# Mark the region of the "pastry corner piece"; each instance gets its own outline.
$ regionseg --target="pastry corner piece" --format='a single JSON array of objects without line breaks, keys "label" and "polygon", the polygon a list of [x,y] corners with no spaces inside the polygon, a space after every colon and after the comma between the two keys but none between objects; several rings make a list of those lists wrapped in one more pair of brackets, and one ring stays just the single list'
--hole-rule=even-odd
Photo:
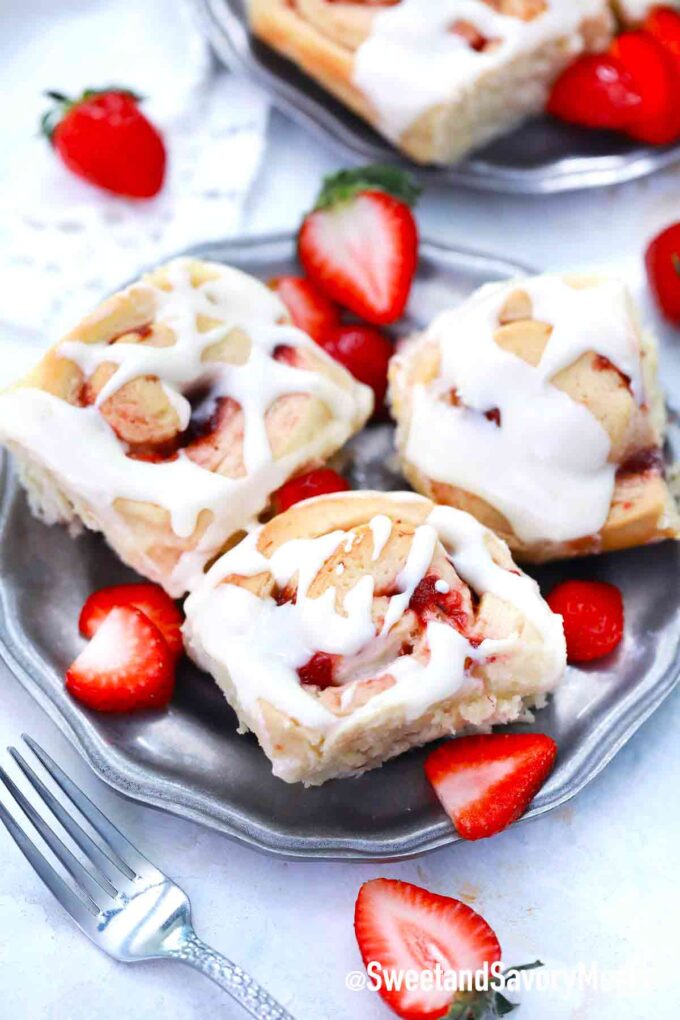
[{"label": "pastry corner piece", "polygon": [[112,296],[47,352],[34,371],[0,397],[0,439],[13,453],[34,514],[48,523],[64,522],[76,531],[83,525],[99,531],[124,562],[179,597],[199,578],[207,564],[267,510],[271,494],[292,475],[330,456],[365,423],[372,410],[372,394],[292,323],[277,295],[254,277],[221,264],[177,258]]},{"label": "pastry corner piece", "polygon": [[185,646],[198,665],[212,674],[236,712],[243,731],[252,730],[272,764],[274,774],[285,781],[317,785],[333,778],[360,774],[409,749],[444,736],[530,718],[529,708],[541,705],[565,673],[566,653],[561,618],[550,611],[535,582],[516,568],[506,545],[469,515],[410,493],[356,492],[310,499],[275,517],[222,556],[186,600]]},{"label": "pastry corner piece", "polygon": [[570,60],[585,50],[603,50],[612,36],[614,22],[608,0],[437,0],[263,0],[247,0],[252,32],[301,68],[416,162],[447,165],[543,110],[552,83]]},{"label": "pastry corner piece", "polygon": [[665,409],[657,380],[656,343],[641,327],[631,298],[622,281],[600,276],[546,275],[485,286],[461,305],[440,315],[425,332],[405,343],[390,365],[390,399],[397,424],[397,441],[403,469],[413,487],[436,502],[467,510],[504,539],[520,560],[537,561],[616,550],[680,537],[680,516],[666,479],[663,452]]}]

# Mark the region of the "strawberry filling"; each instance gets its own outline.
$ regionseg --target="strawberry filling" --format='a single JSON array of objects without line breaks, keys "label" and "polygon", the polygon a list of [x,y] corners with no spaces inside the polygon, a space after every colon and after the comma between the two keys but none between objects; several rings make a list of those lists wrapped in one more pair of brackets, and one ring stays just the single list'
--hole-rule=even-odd
[{"label": "strawberry filling", "polygon": [[657,447],[651,447],[635,454],[628,458],[619,468],[617,472],[617,477],[622,477],[650,472],[660,474],[664,474],[664,461],[662,451]]},{"label": "strawberry filling", "polygon": [[423,623],[439,615],[446,617],[459,631],[463,632],[468,622],[468,615],[462,607],[462,597],[458,591],[441,592],[436,587],[439,580],[435,575],[427,575],[418,585],[414,591],[409,604],[409,609],[413,611]]},{"label": "strawberry filling", "polygon": [[332,655],[322,652],[316,652],[307,663],[300,667],[297,671],[302,684],[316,687],[321,691],[333,685],[334,679],[334,663]]}]

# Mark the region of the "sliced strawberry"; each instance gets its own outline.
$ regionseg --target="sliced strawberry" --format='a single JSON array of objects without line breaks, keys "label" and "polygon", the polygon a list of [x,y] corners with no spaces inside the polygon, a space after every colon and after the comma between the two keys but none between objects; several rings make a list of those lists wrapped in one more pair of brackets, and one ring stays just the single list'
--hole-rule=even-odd
[{"label": "sliced strawberry", "polygon": [[[497,937],[484,919],[468,906],[455,899],[435,894],[410,883],[385,879],[375,879],[365,883],[360,889],[355,908],[355,933],[365,967],[379,965],[381,987],[377,990],[385,1002],[397,1015],[408,1020],[434,1020],[447,1015],[451,1007],[460,997],[447,990],[444,982],[428,990],[425,983],[409,991],[404,980],[405,972],[436,972],[437,966],[444,972],[478,972],[500,961],[501,950]],[[487,1016],[486,1011],[460,1015]],[[395,975],[390,981],[385,975]]]},{"label": "sliced strawberry", "polygon": [[680,12],[667,6],[656,6],[650,11],[643,25],[644,30],[655,38],[674,58],[678,72],[680,73]]},{"label": "sliced strawberry", "polygon": [[130,606],[119,606],[112,609],[98,627],[94,636],[69,668],[66,675],[66,687],[70,694],[94,710],[109,712],[125,712],[140,709],[159,708],[167,704],[172,695],[174,686],[174,664],[172,655],[160,631],[142,612]]},{"label": "sliced strawberry", "polygon": [[528,733],[499,733],[458,738],[443,745],[429,755],[425,763],[426,775],[461,836],[469,840],[489,837],[503,830],[523,814],[551,771],[557,754],[557,744],[547,735]]},{"label": "sliced strawberry", "polygon": [[418,232],[409,205],[415,201],[419,190],[408,176],[395,168],[375,166],[341,172],[326,179],[315,209],[304,218],[298,238],[299,256],[306,273],[330,298],[369,322],[379,324],[391,323],[400,317],[406,305],[417,262]]},{"label": "sliced strawberry", "polygon": [[144,614],[160,630],[174,658],[178,658],[183,653],[183,642],[181,632],[183,616],[176,604],[159,585],[151,583],[133,583],[104,588],[92,593],[85,602],[79,617],[79,630],[85,637],[92,637],[114,607],[134,607]]},{"label": "sliced strawberry", "polygon": [[392,344],[383,334],[373,327],[358,325],[348,325],[340,327],[330,334],[322,345],[329,354],[346,367],[355,378],[373,388],[375,412],[379,412],[383,406],[387,385],[387,374],[389,361],[394,351]]},{"label": "sliced strawberry", "polygon": [[556,586],[546,599],[553,612],[563,617],[568,659],[571,662],[585,662],[600,658],[612,652],[622,640],[624,628],[624,607],[621,592],[614,585],[597,581],[569,580]]},{"label": "sliced strawberry", "polygon": [[651,241],[647,249],[645,259],[649,283],[660,309],[667,320],[676,325],[680,325],[680,221],[667,228]]},{"label": "sliced strawberry", "polygon": [[289,276],[281,276],[271,280],[269,285],[278,295],[286,307],[294,324],[321,345],[340,324],[339,309],[311,281],[303,277]]},{"label": "sliced strawberry", "polygon": [[641,97],[631,74],[620,61],[607,54],[584,54],[566,68],[554,84],[547,106],[548,112],[565,121],[592,128],[618,130],[625,130],[636,114],[641,104]]},{"label": "sliced strawberry", "polygon": [[329,468],[319,468],[293,478],[288,481],[275,492],[272,497],[272,503],[275,513],[281,513],[297,503],[313,497],[335,492],[347,491],[350,487],[348,482],[341,475]]},{"label": "sliced strawberry", "polygon": [[627,132],[636,139],[654,145],[668,144],[680,138],[680,79],[673,56],[653,37],[645,32],[636,31],[623,33],[615,39],[610,48],[610,55],[625,67],[632,79],[634,88],[640,95],[641,103],[635,115],[626,127]]}]

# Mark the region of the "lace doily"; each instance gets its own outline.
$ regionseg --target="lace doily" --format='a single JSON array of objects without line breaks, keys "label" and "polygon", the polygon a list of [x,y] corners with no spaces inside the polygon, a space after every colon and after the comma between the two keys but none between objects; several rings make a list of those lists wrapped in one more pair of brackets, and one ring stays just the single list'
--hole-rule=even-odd
[{"label": "lace doily", "polygon": [[[69,16],[47,15],[6,71],[13,98],[10,134],[0,165],[5,182],[0,197],[0,277],[2,281],[0,385],[9,381],[36,357],[36,349],[53,342],[111,289],[134,276],[138,270],[195,243],[223,237],[239,229],[242,208],[263,151],[268,109],[266,99],[249,84],[214,68],[204,41],[183,5],[160,0],[111,0],[105,5],[93,4]],[[40,94],[43,88],[57,88],[69,94],[109,84],[127,85],[148,97],[143,107],[163,132],[168,150],[168,172],[162,193],[152,201],[134,202],[101,192],[69,174],[35,129],[46,102]]]}]

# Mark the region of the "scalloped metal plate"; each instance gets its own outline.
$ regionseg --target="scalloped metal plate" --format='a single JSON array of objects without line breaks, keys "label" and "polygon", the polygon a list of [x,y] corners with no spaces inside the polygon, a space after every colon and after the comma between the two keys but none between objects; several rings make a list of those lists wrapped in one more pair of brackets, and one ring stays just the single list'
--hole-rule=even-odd
[{"label": "scalloped metal plate", "polygon": [[322,136],[353,161],[403,163],[422,179],[433,183],[461,185],[479,190],[521,194],[545,194],[613,185],[649,175],[680,160],[680,144],[663,148],[642,146],[613,133],[593,132],[541,117],[500,138],[470,158],[448,168],[421,167],[406,161],[374,130],[289,61],[249,35],[244,0],[193,0],[198,20],[217,55],[228,66],[242,71],[267,91],[273,102],[299,124]]},{"label": "scalloped metal plate", "polygon": [[[286,785],[272,776],[268,761],[251,736],[238,736],[235,717],[213,681],[186,662],[180,669],[176,695],[167,712],[116,717],[84,711],[64,692],[63,673],[81,645],[75,624],[81,604],[93,589],[133,577],[96,534],[87,533],[73,541],[62,527],[47,527],[30,516],[24,496],[4,463],[0,509],[0,655],[19,679],[69,737],[98,775],[123,795],[203,823],[251,847],[291,858],[390,859],[416,855],[459,839],[424,779],[422,763],[427,750],[415,750],[358,779],[330,782],[318,790]],[[538,717],[534,726],[556,738],[560,751],[556,769],[525,818],[548,812],[572,797],[597,775],[672,689],[680,675],[678,599],[680,545],[669,544],[543,569],[536,574],[546,587],[565,576],[597,577],[615,582],[624,592],[627,620],[625,643],[613,656],[586,669],[570,669],[568,680]],[[479,254],[457,251],[424,240],[406,328],[421,325],[443,306],[462,298],[484,281],[521,274],[526,267]],[[278,236],[199,247],[193,253],[234,264],[265,279],[294,268],[294,237]],[[394,489],[403,485],[390,466],[391,426],[367,428],[342,454],[343,466],[355,484]]]}]

